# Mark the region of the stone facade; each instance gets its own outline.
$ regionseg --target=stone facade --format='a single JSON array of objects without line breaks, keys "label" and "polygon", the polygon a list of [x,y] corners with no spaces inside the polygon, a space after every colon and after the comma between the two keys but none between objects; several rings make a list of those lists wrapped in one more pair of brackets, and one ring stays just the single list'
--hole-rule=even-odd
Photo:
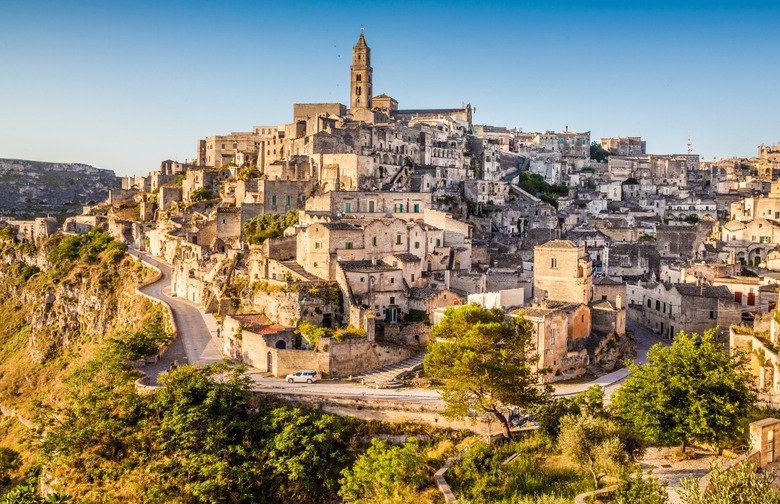
[{"label": "stone facade", "polygon": [[556,301],[589,304],[592,294],[592,262],[587,259],[584,246],[578,246],[567,240],[553,240],[534,248],[534,298],[537,303],[547,299]]}]

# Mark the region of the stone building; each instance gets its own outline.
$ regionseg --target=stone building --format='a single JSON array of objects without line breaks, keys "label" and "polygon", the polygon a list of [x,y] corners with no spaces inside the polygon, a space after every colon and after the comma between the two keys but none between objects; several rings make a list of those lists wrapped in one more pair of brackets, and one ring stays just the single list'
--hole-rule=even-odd
[{"label": "stone building", "polygon": [[680,331],[701,334],[705,331],[716,326],[720,328],[720,334],[727,334],[730,324],[738,324],[741,320],[741,306],[735,302],[731,292],[724,286],[714,286],[703,284],[666,284],[658,282],[640,283],[634,285],[630,284],[626,287],[629,301],[628,312],[629,319],[648,328],[667,339],[671,339]]},{"label": "stone building", "polygon": [[615,137],[613,138],[601,138],[600,143],[603,148],[612,154],[620,156],[640,156],[646,154],[646,141],[644,141],[639,137]]},{"label": "stone building", "polygon": [[553,240],[534,248],[534,298],[537,303],[546,300],[587,304],[591,302],[592,290],[592,263],[586,256],[584,244],[579,246],[568,240]]},{"label": "stone building", "polygon": [[587,338],[591,335],[591,317],[590,310],[586,305],[575,303],[546,302],[537,306],[519,309],[515,314],[520,314],[533,324],[537,352],[539,357],[538,368],[546,368],[549,372],[542,378],[546,382],[552,382],[576,377],[585,373],[589,360],[587,350],[570,350],[575,341]]}]

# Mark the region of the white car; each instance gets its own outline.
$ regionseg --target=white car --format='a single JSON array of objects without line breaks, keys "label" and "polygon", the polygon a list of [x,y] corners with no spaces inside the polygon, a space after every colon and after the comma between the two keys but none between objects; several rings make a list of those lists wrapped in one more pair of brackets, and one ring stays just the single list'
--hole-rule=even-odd
[{"label": "white car", "polygon": [[317,372],[313,370],[301,370],[293,374],[288,374],[285,379],[290,383],[302,382],[311,383],[318,381]]}]

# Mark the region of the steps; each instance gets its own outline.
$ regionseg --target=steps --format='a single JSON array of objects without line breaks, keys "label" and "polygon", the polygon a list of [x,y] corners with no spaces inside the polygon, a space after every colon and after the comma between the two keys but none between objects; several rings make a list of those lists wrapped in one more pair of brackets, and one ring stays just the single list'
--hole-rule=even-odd
[{"label": "steps", "polygon": [[368,385],[379,385],[392,388],[395,382],[403,375],[421,368],[425,353],[423,352],[398,363],[374,369],[352,376],[352,379]]},{"label": "steps", "polygon": [[294,260],[287,260],[285,261],[280,261],[278,262],[291,271],[305,279],[307,281],[316,282],[320,282],[324,280],[309,273],[299,264]]}]

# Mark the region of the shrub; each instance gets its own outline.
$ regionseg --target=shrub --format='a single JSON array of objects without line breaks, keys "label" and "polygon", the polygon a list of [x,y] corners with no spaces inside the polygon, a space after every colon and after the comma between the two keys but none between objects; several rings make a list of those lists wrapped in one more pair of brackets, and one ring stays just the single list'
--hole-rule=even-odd
[{"label": "shrub", "polygon": [[286,228],[298,223],[298,214],[297,210],[291,210],[285,214],[265,214],[252,218],[244,224],[244,232],[245,240],[251,244],[262,244],[266,239],[281,237]]}]

